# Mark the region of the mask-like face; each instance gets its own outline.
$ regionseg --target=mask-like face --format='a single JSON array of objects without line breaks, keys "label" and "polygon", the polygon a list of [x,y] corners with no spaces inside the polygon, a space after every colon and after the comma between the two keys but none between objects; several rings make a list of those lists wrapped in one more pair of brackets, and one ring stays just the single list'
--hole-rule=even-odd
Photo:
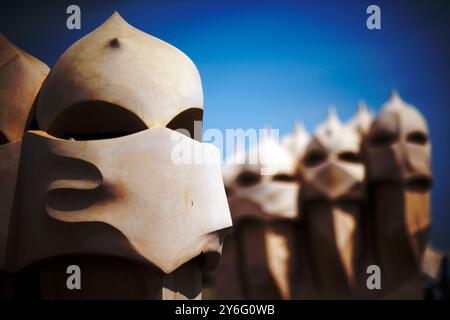
[{"label": "mask-like face", "polygon": [[[244,165],[240,167],[235,179],[231,185],[232,196],[237,198],[249,200],[260,207],[263,215],[274,218],[295,218],[298,214],[296,198],[298,191],[298,185],[295,181],[294,173],[295,171],[295,163],[291,154],[271,137],[264,137],[258,145],[250,150],[246,157]],[[234,219],[237,219],[240,213],[232,212]],[[245,215],[250,213],[241,213]]]},{"label": "mask-like face", "polygon": [[[91,141],[70,141],[56,138],[39,131],[26,133],[23,144],[23,161],[21,167],[18,187],[22,200],[19,205],[17,218],[20,226],[20,234],[14,260],[15,270],[43,257],[66,254],[98,253],[137,259],[141,256],[168,274],[184,263],[203,252],[219,252],[220,246],[216,231],[231,226],[224,190],[221,181],[218,150],[210,145],[202,144],[166,128],[154,128],[120,138]],[[172,151],[179,142],[217,159],[217,164],[207,165],[173,164]],[[66,222],[102,222],[109,225],[97,228],[102,232],[90,234],[87,224],[58,223],[57,219]],[[35,208],[44,208],[46,215],[34,213]],[[70,233],[63,247],[59,246]],[[175,135],[177,142],[171,141]]]},{"label": "mask-like face", "polygon": [[390,99],[383,107],[379,115],[375,120],[370,130],[366,145],[366,149],[368,161],[368,176],[371,181],[395,181],[403,183],[407,187],[419,190],[430,190],[432,179],[430,161],[431,145],[429,139],[427,124],[421,114],[413,107],[403,102],[396,92]]},{"label": "mask-like face", "polygon": [[[221,175],[219,153],[215,147],[198,142],[175,131],[180,128],[192,132],[195,120],[201,120],[203,100],[200,78],[196,68],[189,58],[177,49],[128,25],[116,12],[102,26],[73,45],[63,54],[50,73],[37,100],[36,118],[40,131],[29,131],[24,138],[19,176],[14,238],[8,261],[9,269],[16,270],[46,258],[68,255],[92,254],[119,257],[154,265],[166,273],[171,272],[202,253],[221,253],[221,239],[218,231],[232,226]],[[188,149],[215,161],[199,164],[178,164],[173,150]]]},{"label": "mask-like face", "polygon": [[219,291],[230,292],[229,285],[234,279],[224,282],[221,277],[227,278],[227,273],[237,265],[240,270],[235,278],[240,279],[239,287],[244,287],[244,298],[291,298],[291,274],[295,272],[296,252],[295,246],[297,241],[294,221],[298,216],[297,200],[298,186],[294,178],[295,164],[293,156],[275,140],[271,135],[263,139],[245,155],[242,151],[238,151],[232,159],[239,163],[233,165],[229,164],[225,165],[223,174],[229,182],[229,203],[235,227],[231,244],[233,248],[228,247],[225,259],[229,261],[228,268],[222,268],[219,273]]},{"label": "mask-like face", "polygon": [[47,66],[38,60],[17,48],[2,35],[0,33],[0,204],[0,271],[4,268],[8,234],[18,169],[22,136],[36,96],[49,70]]},{"label": "mask-like face", "polygon": [[301,173],[302,177],[304,198],[306,201],[311,200],[323,199],[332,201],[343,198],[348,199],[360,199],[363,193],[364,167],[361,161],[360,152],[360,137],[358,133],[350,127],[342,125],[334,112],[330,112],[328,119],[323,125],[319,127],[309,144],[301,163]]},{"label": "mask-like face", "polygon": [[[387,270],[386,279],[387,286],[395,286],[398,281],[405,281],[405,277],[416,276],[419,272],[424,250],[430,238],[430,191],[432,183],[431,166],[431,146],[426,122],[418,110],[403,101],[395,91],[391,97],[382,108],[378,116],[373,123],[364,144],[368,167],[368,181],[373,184],[374,227],[381,265]],[[403,252],[400,257],[397,252]]]}]

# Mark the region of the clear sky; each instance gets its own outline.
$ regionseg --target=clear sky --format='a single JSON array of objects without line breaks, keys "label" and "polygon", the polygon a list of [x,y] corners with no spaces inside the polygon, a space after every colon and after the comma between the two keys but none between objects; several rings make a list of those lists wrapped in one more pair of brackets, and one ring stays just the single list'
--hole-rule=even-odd
[{"label": "clear sky", "polygon": [[[310,131],[323,120],[329,105],[335,105],[341,118],[346,121],[355,111],[358,100],[364,99],[375,112],[389,96],[392,88],[397,88],[403,98],[419,108],[429,122],[433,147],[433,167],[435,182],[433,193],[433,242],[438,246],[450,249],[449,174],[450,102],[450,1],[253,1],[216,0],[200,1],[182,0],[176,1],[50,1],[39,4],[35,1],[12,1],[0,4],[0,31],[19,46],[42,60],[51,66],[70,44],[95,28],[116,10],[132,25],[176,46],[190,56],[200,70],[204,87],[205,103],[205,128],[259,128],[267,126],[280,129],[281,135],[290,132],[296,120],[302,120]],[[66,29],[66,6],[78,3],[82,12],[82,29],[73,31]],[[381,7],[382,30],[371,31],[366,28],[366,9],[372,3]]]}]

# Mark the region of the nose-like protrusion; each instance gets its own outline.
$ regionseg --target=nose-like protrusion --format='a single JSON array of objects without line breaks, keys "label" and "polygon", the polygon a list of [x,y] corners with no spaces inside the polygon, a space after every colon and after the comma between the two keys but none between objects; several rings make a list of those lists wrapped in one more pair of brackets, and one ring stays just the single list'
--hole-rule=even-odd
[{"label": "nose-like protrusion", "polygon": [[344,169],[341,165],[334,161],[330,161],[330,162],[326,164],[320,169],[319,169],[315,178],[311,183],[311,184],[321,195],[330,200],[334,200],[341,197],[345,196],[354,186],[358,184],[357,179]]},{"label": "nose-like protrusion", "polygon": [[347,175],[346,174],[338,165],[334,163],[329,163],[331,164],[326,165],[323,170],[320,171],[317,177],[317,178],[322,184],[326,185],[330,188],[338,188],[340,184],[341,184],[347,179]]},{"label": "nose-like protrusion", "polygon": [[212,232],[207,235],[207,240],[204,245],[201,256],[202,256],[202,265],[205,270],[210,271],[215,270],[220,260],[224,239],[231,229],[231,227],[227,227],[222,229]]},{"label": "nose-like protrusion", "polygon": [[430,148],[429,146],[413,144],[406,144],[404,150],[404,159],[405,163],[403,168],[404,182],[406,187],[416,191],[430,191],[432,184],[432,177],[430,159]]}]

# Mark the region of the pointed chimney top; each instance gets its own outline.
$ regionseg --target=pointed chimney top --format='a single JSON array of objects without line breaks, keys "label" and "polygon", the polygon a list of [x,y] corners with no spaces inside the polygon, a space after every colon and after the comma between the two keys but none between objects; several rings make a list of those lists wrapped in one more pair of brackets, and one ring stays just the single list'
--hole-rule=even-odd
[{"label": "pointed chimney top", "polygon": [[338,128],[342,126],[342,124],[337,114],[337,112],[335,106],[330,106],[328,109],[327,117],[324,124],[321,127],[323,126],[326,130],[326,134],[328,135],[329,134]]},{"label": "pointed chimney top", "polygon": [[412,107],[403,101],[403,100],[396,89],[393,89],[390,97],[387,101],[382,107],[382,111],[399,111],[403,109],[408,107]]},{"label": "pointed chimney top", "polygon": [[349,120],[347,124],[353,129],[362,134],[366,134],[369,129],[373,119],[373,115],[372,114],[369,110],[365,101],[361,100],[358,103],[358,110],[356,114]]}]

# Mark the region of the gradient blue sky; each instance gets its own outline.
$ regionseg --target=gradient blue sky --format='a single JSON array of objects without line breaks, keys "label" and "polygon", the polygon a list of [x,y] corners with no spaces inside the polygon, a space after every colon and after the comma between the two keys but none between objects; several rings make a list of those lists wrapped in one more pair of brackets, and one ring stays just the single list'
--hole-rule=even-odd
[{"label": "gradient blue sky", "polygon": [[[433,195],[433,241],[436,246],[450,249],[450,220],[448,191],[450,187],[449,119],[450,83],[450,2],[440,1],[227,1],[218,0],[197,1],[16,1],[0,5],[0,31],[19,46],[42,60],[51,66],[70,44],[94,29],[116,10],[130,23],[140,29],[174,45],[189,55],[199,68],[203,82],[205,98],[205,128],[261,128],[269,125],[284,134],[291,130],[295,120],[302,120],[310,131],[323,120],[328,106],[332,104],[336,106],[341,119],[346,120],[355,112],[358,100],[364,99],[374,111],[389,97],[392,88],[397,88],[404,99],[418,107],[429,122],[433,147],[433,168],[435,175]],[[77,3],[82,9],[82,29],[73,31],[66,29],[66,6]],[[382,30],[371,31],[366,28],[366,7],[371,4],[380,5],[382,13]]]}]

